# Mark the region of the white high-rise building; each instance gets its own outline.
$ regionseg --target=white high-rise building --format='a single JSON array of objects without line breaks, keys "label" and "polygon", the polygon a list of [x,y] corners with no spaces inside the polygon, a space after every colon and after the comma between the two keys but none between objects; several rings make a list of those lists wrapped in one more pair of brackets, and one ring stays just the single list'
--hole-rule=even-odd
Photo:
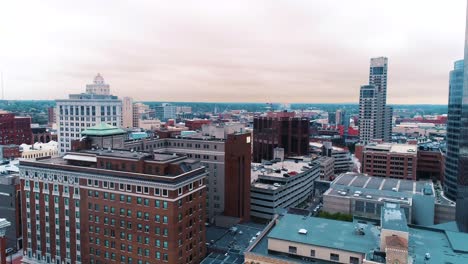
[{"label": "white high-rise building", "polygon": [[[94,80],[94,84],[87,85],[86,89],[87,93],[77,94],[70,94],[68,99],[60,99],[56,100],[56,110],[58,130],[59,153],[65,153],[71,149],[71,141],[81,138],[81,131],[101,123],[106,123],[113,126],[120,127],[122,124],[122,101],[116,96],[109,95],[109,85],[105,84],[104,80],[99,73]],[[96,87],[103,84],[102,89]]]},{"label": "white high-rise building", "polygon": [[86,87],[86,93],[89,94],[106,95],[110,95],[110,87],[109,85],[105,83],[104,78],[98,73],[96,77],[94,79],[92,84],[87,84]]},{"label": "white high-rise building", "polygon": [[371,58],[369,76],[369,85],[361,86],[360,99],[360,112],[359,121],[360,141],[366,143],[375,139],[379,139],[387,142],[391,142],[392,124],[392,119],[393,109],[386,105],[387,93],[387,81],[388,59],[385,57],[380,57],[376,58]]},{"label": "white high-rise building", "polygon": [[130,97],[123,97],[122,102],[122,127],[125,128],[132,128],[133,126],[133,99]]}]

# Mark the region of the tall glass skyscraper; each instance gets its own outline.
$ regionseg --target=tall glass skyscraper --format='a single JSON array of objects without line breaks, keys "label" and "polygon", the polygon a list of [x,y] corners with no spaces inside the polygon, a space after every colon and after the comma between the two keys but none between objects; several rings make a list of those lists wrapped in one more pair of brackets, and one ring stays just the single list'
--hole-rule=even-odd
[{"label": "tall glass skyscraper", "polygon": [[444,194],[449,198],[454,201],[456,200],[457,190],[457,184],[459,149],[460,122],[462,99],[464,72],[464,60],[459,60],[454,63],[454,68],[449,75],[449,94],[448,111],[447,134],[447,149],[445,167]]},{"label": "tall glass skyscraper", "polygon": [[461,102],[460,130],[459,137],[458,169],[457,182],[456,216],[457,225],[460,231],[464,232],[468,232],[468,64],[468,17],[466,20],[465,42],[464,65],[464,75],[463,88]]}]

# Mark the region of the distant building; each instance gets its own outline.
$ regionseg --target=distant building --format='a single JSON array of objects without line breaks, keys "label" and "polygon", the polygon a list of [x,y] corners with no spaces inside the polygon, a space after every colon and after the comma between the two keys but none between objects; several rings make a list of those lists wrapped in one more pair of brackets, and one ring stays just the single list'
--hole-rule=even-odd
[{"label": "distant building", "polygon": [[301,160],[287,160],[271,163],[269,162],[261,164],[257,163],[252,164],[252,171],[251,173],[253,181],[251,185],[251,216],[261,219],[273,219],[274,215],[280,213],[288,208],[296,206],[310,198],[314,191],[314,184],[316,180],[320,178],[320,166],[318,162]]},{"label": "distant building", "polygon": [[205,168],[196,160],[172,153],[142,153],[120,150],[87,150],[78,152],[71,152],[61,157],[37,160],[20,160],[21,196],[23,229],[24,251],[23,263],[105,263],[110,261],[130,263],[200,263],[206,253],[205,223],[206,207]]},{"label": "distant building", "polygon": [[102,76],[99,73],[94,79],[93,84],[87,85],[86,89],[87,93],[83,94],[73,94],[69,95],[69,99],[64,99],[56,100],[56,105],[58,128],[58,134],[59,152],[64,153],[71,149],[71,142],[81,137],[81,131],[101,123],[106,123],[113,126],[121,126],[122,122],[122,101],[115,96],[109,95],[109,85],[105,84]]},{"label": "distant building", "polygon": [[48,126],[51,127],[55,124],[56,124],[56,114],[55,107],[49,107],[48,110]]},{"label": "distant building", "polygon": [[133,119],[134,118],[133,111],[133,99],[130,97],[123,97],[122,102],[122,127],[127,128],[131,128],[135,127],[132,125],[134,124]]},{"label": "distant building", "polygon": [[8,145],[12,144],[19,145],[23,143],[32,144],[33,142],[33,137],[31,127],[31,117],[24,117],[16,116],[12,113],[0,110],[0,145]]},{"label": "distant building", "polygon": [[21,158],[28,159],[35,159],[45,157],[57,156],[58,154],[58,143],[54,141],[49,141],[48,143],[44,143],[38,142],[32,145],[25,144],[21,144],[20,147],[21,154]]},{"label": "distant building", "polygon": [[387,82],[388,60],[386,57],[379,57],[377,58],[371,58],[370,64],[369,85],[361,86],[359,106],[359,123],[360,141],[365,144],[372,140],[379,139],[383,140],[385,142],[391,142],[392,124],[392,119],[393,109],[386,105],[387,91]]},{"label": "distant building", "polygon": [[106,95],[110,95],[110,88],[109,84],[106,84],[103,77],[98,73],[94,80],[92,84],[87,84],[86,87],[86,92],[87,94]]},{"label": "distant building", "polygon": [[191,113],[192,113],[192,107],[188,106],[177,106],[176,109],[176,114]]},{"label": "distant building", "polygon": [[417,145],[386,143],[379,144],[375,143],[371,143],[364,146],[360,144],[356,145],[355,155],[361,161],[361,172],[373,176],[413,180],[417,180],[418,156],[418,149]]},{"label": "distant building", "polygon": [[308,155],[309,133],[309,119],[302,117],[295,117],[294,112],[273,112],[266,115],[268,116],[260,116],[254,117],[253,148],[253,158],[254,162],[260,162],[263,160],[273,160],[273,150],[278,147],[284,149],[285,158],[286,157]]},{"label": "distant building", "polygon": [[185,122],[185,126],[190,130],[200,130],[202,127],[202,125],[206,125],[211,124],[212,121],[207,119],[190,119],[183,122]]},{"label": "distant building", "polygon": [[325,180],[331,180],[331,179],[334,175],[334,159],[333,157],[321,156],[323,157],[319,157],[316,161],[320,164],[320,179]]},{"label": "distant building", "polygon": [[154,108],[155,112],[155,117],[163,121],[165,121],[169,119],[176,119],[177,117],[177,107],[173,105],[167,103],[163,103],[161,106],[157,106]]},{"label": "distant building", "polygon": [[19,146],[17,145],[12,144],[10,145],[0,145],[0,162],[4,160],[10,160],[18,158],[21,156]]},{"label": "distant building", "polygon": [[57,141],[57,134],[50,129],[51,128],[41,127],[34,127],[36,128],[32,128],[33,138],[34,138],[33,142],[35,143],[39,142],[43,143],[47,143],[50,141]]},{"label": "distant building", "polygon": [[351,156],[349,150],[337,147],[332,146],[331,142],[326,141],[322,144],[318,143],[311,143],[313,146],[321,148],[321,155],[324,157],[332,157],[334,160],[334,174],[336,175],[347,172],[351,171],[352,167],[352,163]]},{"label": "distant building", "polygon": [[336,116],[335,112],[328,112],[328,124],[331,125],[335,125],[337,124],[336,120]]}]

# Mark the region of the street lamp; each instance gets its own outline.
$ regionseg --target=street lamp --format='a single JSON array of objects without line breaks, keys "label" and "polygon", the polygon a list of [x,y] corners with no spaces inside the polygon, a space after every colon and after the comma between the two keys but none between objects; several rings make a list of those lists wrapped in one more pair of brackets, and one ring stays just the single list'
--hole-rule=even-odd
[{"label": "street lamp", "polygon": [[6,229],[12,224],[4,218],[0,218],[0,263],[6,263],[6,235]]}]

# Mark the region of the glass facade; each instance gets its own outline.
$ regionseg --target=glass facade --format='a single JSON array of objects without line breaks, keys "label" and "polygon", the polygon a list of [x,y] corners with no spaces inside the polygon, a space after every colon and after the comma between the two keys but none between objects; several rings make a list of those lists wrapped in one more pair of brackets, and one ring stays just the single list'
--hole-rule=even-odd
[{"label": "glass facade", "polygon": [[449,95],[448,110],[447,133],[447,150],[445,171],[444,192],[446,196],[452,200],[456,201],[457,186],[459,142],[460,128],[460,117],[461,113],[462,97],[464,73],[464,60],[459,60],[454,63],[454,68],[449,75]]},{"label": "glass facade", "polygon": [[[468,70],[468,65],[466,64],[468,61],[468,28],[467,26],[465,35],[464,74],[463,89],[461,97],[461,105],[460,126],[459,141],[458,164],[457,187],[456,212],[456,220],[459,230],[463,232],[468,232]],[[468,18],[466,22],[468,26]]]}]

